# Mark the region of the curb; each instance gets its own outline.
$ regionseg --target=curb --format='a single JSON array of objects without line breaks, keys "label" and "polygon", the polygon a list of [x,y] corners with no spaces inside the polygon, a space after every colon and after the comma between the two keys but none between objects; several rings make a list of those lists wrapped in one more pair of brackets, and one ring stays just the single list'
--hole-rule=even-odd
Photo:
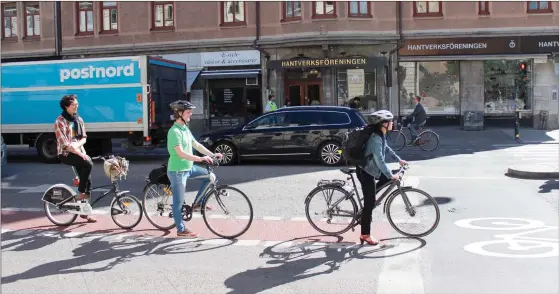
[{"label": "curb", "polygon": [[555,167],[548,165],[540,164],[538,165],[522,165],[512,166],[508,168],[506,175],[510,177],[524,179],[559,179],[559,169]]}]

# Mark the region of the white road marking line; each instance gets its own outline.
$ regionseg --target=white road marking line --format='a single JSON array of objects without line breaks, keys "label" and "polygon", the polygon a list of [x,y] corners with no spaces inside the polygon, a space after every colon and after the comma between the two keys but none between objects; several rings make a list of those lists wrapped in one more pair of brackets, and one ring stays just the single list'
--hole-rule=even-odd
[{"label": "white road marking line", "polygon": [[293,221],[307,221],[307,218],[305,217],[294,217],[289,220]]},{"label": "white road marking line", "polygon": [[85,232],[66,232],[62,234],[62,237],[69,238],[75,238],[80,237],[86,234]]},{"label": "white road marking line", "polygon": [[277,221],[282,219],[282,217],[270,216],[265,216],[261,218],[264,220],[266,220]]},{"label": "white road marking line", "polygon": [[211,239],[207,240],[201,241],[201,244],[206,245],[228,245],[233,243],[233,241],[225,239]]},{"label": "white road marking line", "polygon": [[235,246],[255,246],[257,245],[262,241],[258,240],[236,240],[238,241],[233,244]]},{"label": "white road marking line", "polygon": [[33,230],[25,229],[21,230],[19,230],[14,232],[13,235],[16,236],[25,236],[30,234],[33,233]]},{"label": "white road marking line", "polygon": [[[425,292],[423,280],[421,273],[421,268],[419,263],[420,251],[422,249],[416,249],[419,245],[414,242],[412,243],[397,243],[394,248],[391,248],[385,251],[385,259],[378,279],[377,294],[388,294],[397,293],[401,294],[406,293],[421,294]],[[401,279],[405,275],[405,282],[399,283],[394,282]],[[394,255],[405,251],[406,253],[398,255]],[[402,267],[403,263],[407,266]],[[409,252],[406,252],[410,250],[414,250]]]}]

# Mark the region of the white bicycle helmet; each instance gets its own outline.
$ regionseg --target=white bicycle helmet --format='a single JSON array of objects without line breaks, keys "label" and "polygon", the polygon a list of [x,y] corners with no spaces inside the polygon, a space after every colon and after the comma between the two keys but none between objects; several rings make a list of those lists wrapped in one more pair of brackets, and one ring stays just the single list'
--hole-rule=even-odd
[{"label": "white bicycle helmet", "polygon": [[394,118],[393,114],[390,111],[386,110],[380,110],[373,112],[369,117],[369,123],[374,125],[387,121],[392,121]]}]

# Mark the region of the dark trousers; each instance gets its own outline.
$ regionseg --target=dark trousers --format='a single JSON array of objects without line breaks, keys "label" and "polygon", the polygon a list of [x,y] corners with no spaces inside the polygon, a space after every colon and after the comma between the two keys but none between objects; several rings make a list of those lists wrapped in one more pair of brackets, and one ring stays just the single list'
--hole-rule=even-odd
[{"label": "dark trousers", "polygon": [[381,186],[391,180],[383,174],[379,177],[378,183],[375,183],[375,178],[359,167],[357,167],[356,173],[357,177],[360,182],[362,187],[362,191],[364,199],[363,209],[361,217],[361,235],[369,235],[371,230],[372,214],[373,209],[376,201],[376,188]]},{"label": "dark trousers", "polygon": [[90,177],[93,166],[93,162],[90,160],[85,160],[80,156],[70,152],[67,156],[60,155],[59,157],[64,164],[69,165],[75,167],[78,174],[79,179],[80,179],[79,183],[78,190],[81,193],[89,192],[91,188],[91,177]]}]

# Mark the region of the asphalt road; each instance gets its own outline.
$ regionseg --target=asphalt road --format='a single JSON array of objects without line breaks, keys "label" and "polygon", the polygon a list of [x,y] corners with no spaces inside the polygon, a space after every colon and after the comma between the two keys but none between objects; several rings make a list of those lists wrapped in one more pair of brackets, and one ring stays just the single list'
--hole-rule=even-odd
[{"label": "asphalt road", "polygon": [[[254,207],[255,221],[248,232],[234,241],[219,239],[209,232],[200,218],[195,218],[187,225],[201,234],[199,240],[179,240],[174,237],[175,231],[166,232],[155,230],[145,219],[132,231],[119,230],[105,213],[108,200],[96,208],[98,224],[85,224],[79,220],[72,226],[60,231],[52,226],[41,211],[41,196],[46,187],[58,182],[71,180],[71,170],[61,164],[45,164],[21,157],[13,159],[2,171],[2,293],[148,293],[163,291],[167,293],[415,293],[555,293],[559,290],[558,181],[516,180],[504,176],[507,166],[528,156],[515,156],[514,147],[457,145],[426,157],[416,151],[399,152],[411,165],[405,184],[427,191],[439,202],[441,217],[438,227],[431,235],[419,239],[405,238],[392,229],[379,208],[374,211],[373,234],[382,240],[382,246],[357,246],[359,231],[345,233],[342,239],[324,236],[313,230],[304,218],[304,198],[320,179],[345,178],[338,170],[310,163],[253,163],[232,167],[218,167],[216,173],[221,182],[233,185],[247,193]],[[122,186],[140,198],[146,174],[164,161],[164,156],[132,159],[130,174]],[[542,151],[538,144],[524,151],[531,156],[531,162],[557,160],[552,151]],[[93,184],[107,183],[99,165],[94,171]],[[192,200],[196,186],[189,185],[187,197]],[[547,229],[524,235],[507,235]]]}]

